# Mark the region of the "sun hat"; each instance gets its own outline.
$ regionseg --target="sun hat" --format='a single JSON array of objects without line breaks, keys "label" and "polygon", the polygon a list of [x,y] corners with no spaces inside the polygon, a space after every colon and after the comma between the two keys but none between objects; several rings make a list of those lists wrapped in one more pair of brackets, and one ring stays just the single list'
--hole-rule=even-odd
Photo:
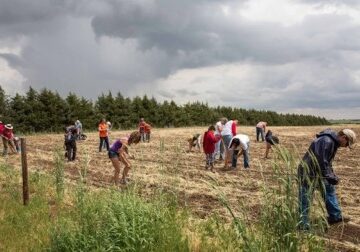
[{"label": "sun hat", "polygon": [[6,123],[5,128],[10,130],[14,128],[13,127],[11,124],[7,124]]},{"label": "sun hat", "polygon": [[342,131],[343,133],[347,138],[349,142],[348,143],[349,148],[351,148],[351,147],[356,141],[356,135],[354,131],[350,129],[343,129]]}]

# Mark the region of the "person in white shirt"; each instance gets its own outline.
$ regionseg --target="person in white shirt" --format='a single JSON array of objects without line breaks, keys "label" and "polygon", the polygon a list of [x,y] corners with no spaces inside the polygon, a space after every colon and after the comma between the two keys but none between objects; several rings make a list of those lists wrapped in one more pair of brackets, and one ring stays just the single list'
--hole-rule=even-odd
[{"label": "person in white shirt", "polygon": [[[224,142],[221,140],[222,141],[218,141],[215,145],[215,157],[218,156],[219,156],[218,160],[224,160],[225,155],[225,151]],[[223,127],[227,121],[227,118],[221,118],[215,125],[215,129],[214,136],[221,135],[221,134]]]},{"label": "person in white shirt", "polygon": [[[228,149],[229,144],[233,136],[237,135],[237,131],[236,127],[238,123],[238,120],[229,120],[231,121],[227,121],[224,125],[221,132],[222,139],[224,143],[225,149],[225,160],[226,160],[230,159],[227,157]],[[225,165],[226,167],[226,163],[225,161]]]},{"label": "person in white shirt", "polygon": [[230,142],[228,149],[229,149],[227,157],[226,164],[230,161],[230,154],[232,151],[232,164],[231,169],[236,169],[237,161],[238,156],[243,155],[244,159],[244,168],[250,168],[249,161],[249,156],[250,140],[248,136],[243,134],[238,134],[233,137]]}]

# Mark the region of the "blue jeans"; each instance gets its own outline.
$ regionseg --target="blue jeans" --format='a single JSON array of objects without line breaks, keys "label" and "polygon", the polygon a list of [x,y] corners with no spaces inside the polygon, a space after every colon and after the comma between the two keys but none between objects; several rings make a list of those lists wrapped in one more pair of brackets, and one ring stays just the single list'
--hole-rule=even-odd
[{"label": "blue jeans", "polygon": [[261,138],[263,142],[264,140],[264,129],[262,128],[256,127],[256,138],[258,142],[259,140],[259,135],[261,135]]},{"label": "blue jeans", "polygon": [[[323,200],[324,200],[329,220],[338,220],[342,219],[342,215],[341,211],[336,194],[335,186],[330,184],[326,179],[322,180],[323,185],[320,185],[320,189]],[[300,185],[299,192],[299,208],[301,221],[301,225],[306,228],[309,228],[309,210],[313,195],[313,189],[310,189],[308,185]]]},{"label": "blue jeans", "polygon": [[219,153],[219,159],[224,159],[225,154],[224,151],[224,145],[221,139],[220,141],[218,141],[215,145],[215,155],[216,157]]},{"label": "blue jeans", "polygon": [[[249,148],[248,146],[247,150],[243,151],[244,164],[244,168],[248,168],[250,167],[249,164]],[[234,150],[232,158],[232,167],[235,168],[237,164],[237,156],[239,152],[239,150]]]}]

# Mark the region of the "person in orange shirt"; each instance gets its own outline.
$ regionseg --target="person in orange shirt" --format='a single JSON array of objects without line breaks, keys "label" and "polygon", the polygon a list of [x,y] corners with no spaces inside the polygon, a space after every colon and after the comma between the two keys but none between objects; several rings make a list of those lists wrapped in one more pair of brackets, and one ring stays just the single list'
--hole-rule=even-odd
[{"label": "person in orange shirt", "polygon": [[149,123],[145,123],[144,129],[145,135],[145,140],[148,142],[150,142],[151,126]]},{"label": "person in orange shirt", "polygon": [[108,152],[109,150],[109,146],[108,129],[108,124],[107,124],[105,119],[102,119],[99,125],[98,126],[99,135],[100,139],[99,152],[103,151],[102,150],[103,143],[105,142],[106,148]]}]

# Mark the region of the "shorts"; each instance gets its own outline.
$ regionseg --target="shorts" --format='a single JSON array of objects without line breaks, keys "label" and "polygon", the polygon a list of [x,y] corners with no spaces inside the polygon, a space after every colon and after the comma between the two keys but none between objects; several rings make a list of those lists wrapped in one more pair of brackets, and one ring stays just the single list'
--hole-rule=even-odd
[{"label": "shorts", "polygon": [[109,158],[111,159],[115,158],[119,158],[119,154],[116,152],[109,150],[108,153]]}]

